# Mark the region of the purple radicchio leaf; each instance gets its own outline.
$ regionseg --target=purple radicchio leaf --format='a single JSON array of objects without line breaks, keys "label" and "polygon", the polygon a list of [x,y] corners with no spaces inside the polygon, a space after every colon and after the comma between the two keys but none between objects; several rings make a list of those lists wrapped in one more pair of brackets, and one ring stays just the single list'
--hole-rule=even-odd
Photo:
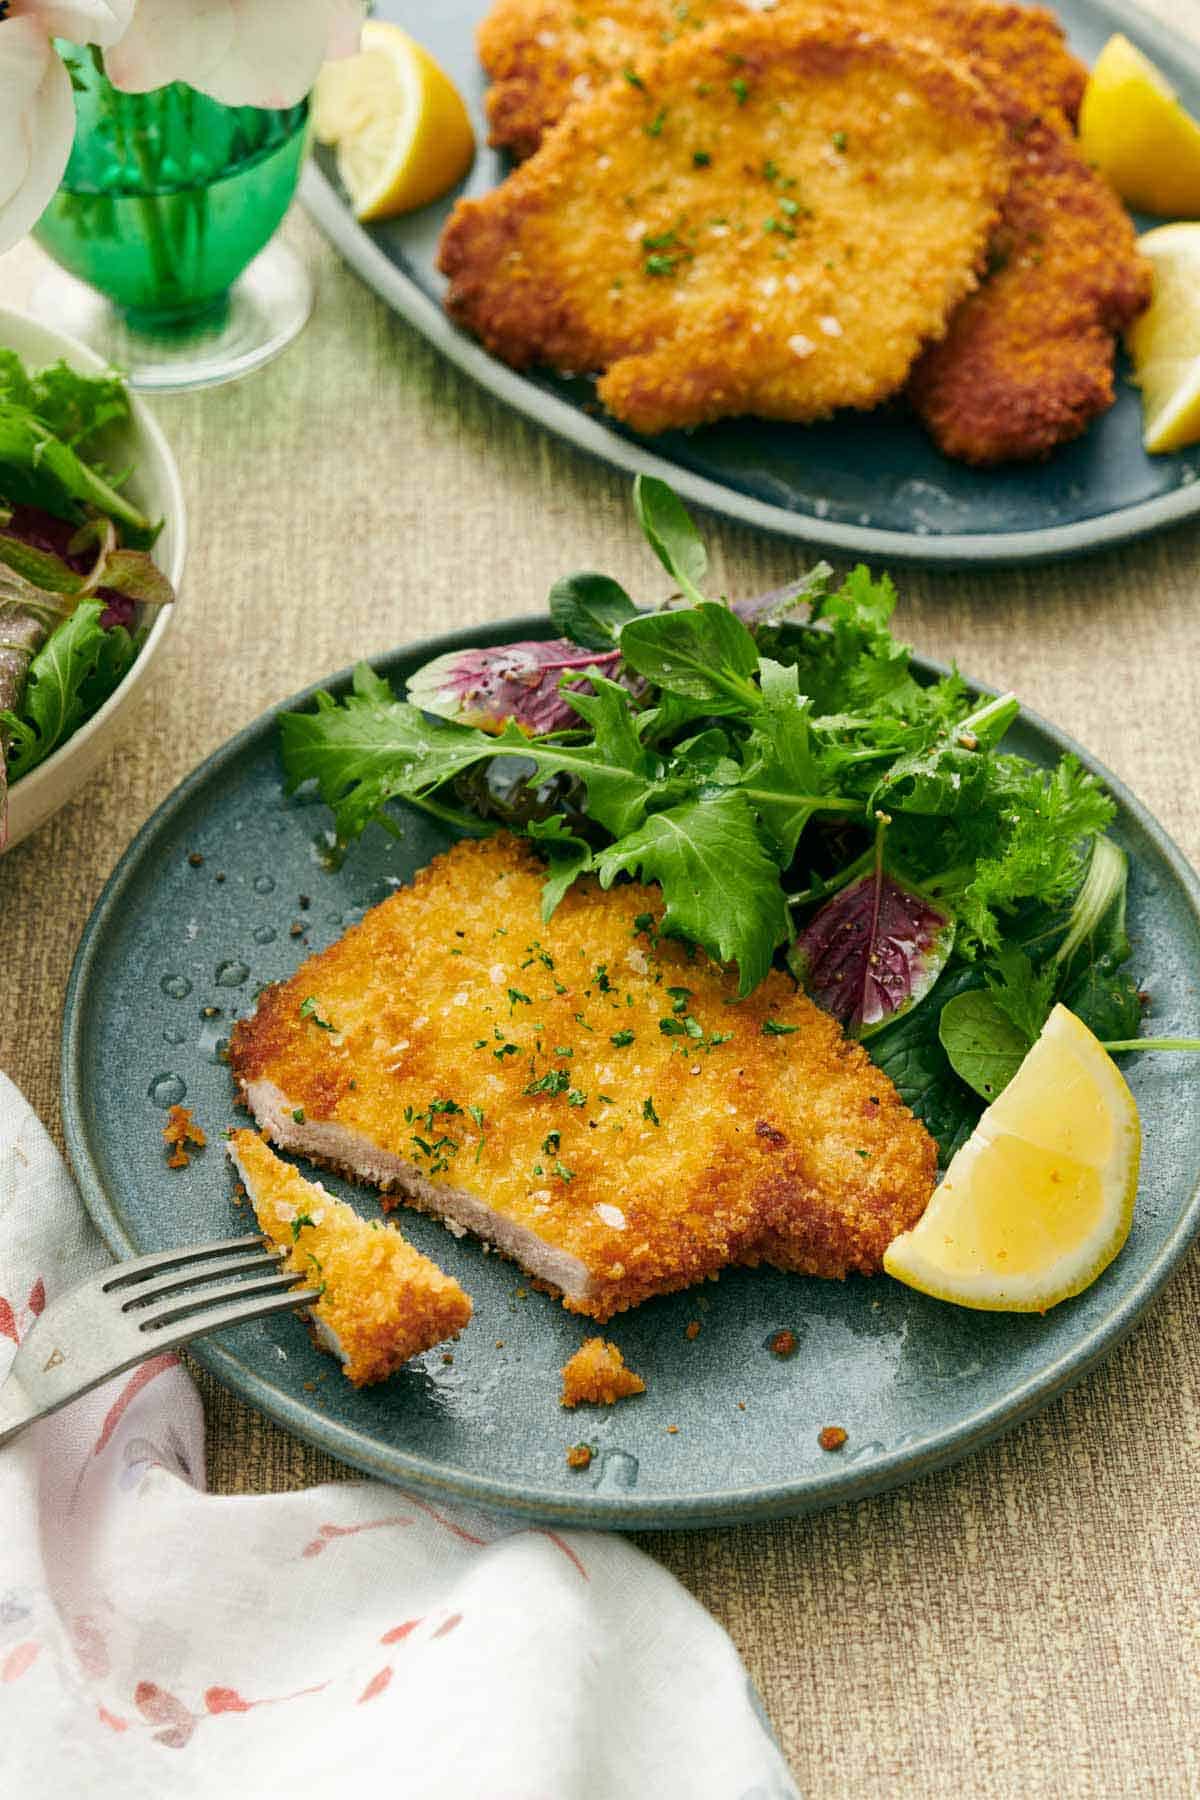
[{"label": "purple radicchio leaf", "polygon": [[945,964],[954,941],[955,920],[928,897],[879,866],[842,889],[817,912],[792,946],[788,960],[793,972],[819,1006],[836,1017],[851,1037],[864,1038],[917,1004],[929,992]]},{"label": "purple radicchio leaf", "polygon": [[602,653],[584,649],[564,639],[532,641],[461,650],[432,660],[407,681],[408,701],[431,714],[498,733],[510,719],[532,736],[579,726],[579,718],[558,688],[563,676],[595,668],[612,677],[618,673],[619,651]]}]

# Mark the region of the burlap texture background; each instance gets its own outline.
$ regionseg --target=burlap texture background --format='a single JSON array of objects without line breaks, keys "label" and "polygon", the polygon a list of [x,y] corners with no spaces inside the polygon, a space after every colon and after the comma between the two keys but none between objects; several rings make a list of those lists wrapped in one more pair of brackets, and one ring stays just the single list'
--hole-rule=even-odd
[{"label": "burlap texture background", "polygon": [[[1099,1372],[1033,1422],[964,1465],[893,1496],[782,1525],[642,1539],[728,1626],[755,1677],[805,1793],[844,1796],[1200,1793],[1200,1538],[1195,1511],[1200,1423],[1200,1260],[1193,1254],[1140,1329]],[[576,566],[605,567],[635,590],[653,574],[628,507],[628,482],[509,414],[452,370],[350,276],[302,216],[285,228],[320,281],[317,314],[297,348],[245,384],[156,405],[177,453],[190,507],[191,554],[177,626],[149,695],[113,761],[49,826],[0,862],[0,1064],[58,1131],[58,1021],[75,942],[109,870],[148,812],[197,761],[267,705],[326,672],[415,636],[539,606],[553,577]],[[1056,567],[987,574],[901,574],[902,628],[920,650],[1005,687],[1085,742],[1147,802],[1194,860],[1200,860],[1200,656],[1197,651],[1200,527],[1189,526],[1126,549]],[[209,1423],[210,1482],[221,1491],[269,1491],[345,1474],[202,1378]],[[795,548],[706,517],[718,580],[734,594],[780,582],[804,559]],[[22,305],[39,263],[25,247],[0,261],[0,301]],[[1195,1086],[1181,1074],[1180,1105],[1195,1105]]]}]

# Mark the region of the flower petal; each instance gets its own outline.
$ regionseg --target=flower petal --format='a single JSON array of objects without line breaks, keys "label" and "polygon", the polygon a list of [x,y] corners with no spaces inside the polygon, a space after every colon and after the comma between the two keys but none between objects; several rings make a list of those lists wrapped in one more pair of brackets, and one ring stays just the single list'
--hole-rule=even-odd
[{"label": "flower petal", "polygon": [[311,89],[330,45],[346,42],[345,0],[139,0],[130,29],[106,57],[107,73],[117,88],[138,93],[176,81],[185,81],[224,104],[282,108],[297,104]]},{"label": "flower petal", "polygon": [[126,30],[134,13],[136,0],[21,0],[21,15],[35,17],[50,36],[64,38],[75,44],[94,44],[104,47],[114,44]]},{"label": "flower petal", "polygon": [[6,98],[0,113],[0,253],[10,248],[29,232],[58,188],[69,157],[76,127],[70,80],[38,19],[25,15],[8,18],[0,27],[0,91]]}]

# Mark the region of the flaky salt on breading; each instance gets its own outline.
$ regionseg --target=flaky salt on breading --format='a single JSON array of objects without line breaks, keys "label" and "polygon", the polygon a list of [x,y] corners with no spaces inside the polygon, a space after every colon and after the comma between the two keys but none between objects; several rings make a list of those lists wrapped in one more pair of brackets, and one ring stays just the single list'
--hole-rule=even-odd
[{"label": "flaky salt on breading", "polygon": [[573,886],[547,925],[540,919],[544,866],[528,844],[506,836],[455,845],[287,981],[266,991],[231,1036],[230,1066],[254,1115],[276,1143],[359,1176],[491,1241],[560,1293],[569,1308],[603,1320],[624,1308],[715,1275],[732,1261],[760,1257],[828,1275],[877,1269],[886,1242],[920,1216],[932,1190],[936,1157],[932,1140],[865,1055],[778,970],[742,1001],[735,974],[654,930],[663,905],[659,888],[621,883],[605,893],[589,878]]},{"label": "flaky salt on breading", "polygon": [[679,0],[497,0],[479,27],[477,40],[480,59],[492,83],[487,95],[490,144],[523,159],[537,148],[544,134],[572,104],[595,93],[604,83],[675,41],[721,19],[744,16],[742,0],[693,0],[684,6]]},{"label": "flaky salt on breading", "polygon": [[490,195],[458,204],[441,241],[440,265],[451,281],[446,303],[454,318],[510,364],[602,373],[597,392],[609,410],[640,433],[654,433],[740,414],[800,421],[821,418],[842,407],[870,408],[899,389],[922,345],[941,336],[953,307],[973,288],[1008,175],[1008,148],[998,108],[964,65],[928,47],[886,40],[843,22],[803,31],[774,16],[750,17],[688,37],[570,110],[533,157]]},{"label": "flaky salt on breading", "polygon": [[597,1336],[588,1339],[563,1367],[561,1405],[571,1409],[580,1404],[611,1405],[623,1398],[645,1393],[647,1384],[626,1365],[621,1352],[616,1345]]},{"label": "flaky salt on breading", "polygon": [[472,1303],[457,1282],[405,1241],[395,1226],[362,1220],[351,1207],[279,1159],[258,1134],[245,1128],[232,1134],[227,1151],[242,1180],[264,1235],[287,1252],[286,1266],[323,1291],[310,1312],[318,1341],[342,1360],[346,1376],[356,1387],[385,1379],[417,1354],[458,1335],[471,1319]]}]

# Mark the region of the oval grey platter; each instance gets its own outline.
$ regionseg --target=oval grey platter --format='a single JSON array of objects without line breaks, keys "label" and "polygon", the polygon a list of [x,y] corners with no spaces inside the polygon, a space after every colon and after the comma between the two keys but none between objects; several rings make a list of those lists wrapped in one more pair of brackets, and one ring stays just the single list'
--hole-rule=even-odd
[{"label": "oval grey platter", "polygon": [[[622,429],[596,409],[590,382],[515,373],[450,323],[441,304],[445,284],[435,267],[438,236],[456,199],[489,191],[505,176],[507,162],[486,146],[483,76],[474,51],[474,32],[489,0],[441,0],[436,9],[416,0],[378,0],[374,13],[403,25],[438,58],[468,102],[481,146],[470,175],[453,194],[413,214],[369,228],[357,223],[336,181],[329,152],[319,151],[306,170],[301,196],[312,215],[361,278],[450,360],[511,407],[579,447],[623,469],[660,475],[685,498],[736,519],[834,551],[924,564],[1010,564],[1063,557],[1128,540],[1195,515],[1200,508],[1200,447],[1170,456],[1148,457],[1141,446],[1141,402],[1120,358],[1117,404],[1077,442],[1064,447],[1045,463],[994,470],[974,470],[943,457],[902,404],[805,427],[742,419],[645,441]],[[1090,64],[1113,31],[1123,30],[1157,61],[1192,111],[1200,114],[1200,51],[1123,0],[1062,0],[1056,9],[1076,50]]]},{"label": "oval grey platter", "polygon": [[[561,1410],[559,1369],[593,1327],[530,1287],[518,1268],[415,1212],[397,1215],[407,1237],[459,1279],[475,1301],[475,1318],[447,1363],[435,1349],[383,1385],[355,1392],[290,1316],[239,1328],[196,1344],[194,1354],[221,1382],[284,1426],[365,1472],[432,1494],[469,1500],[543,1520],[602,1528],[703,1526],[799,1513],[896,1486],[961,1457],[1034,1412],[1093,1367],[1130,1329],[1186,1249],[1200,1222],[1200,1119],[1190,1070],[1175,1057],[1149,1054],[1128,1059],[1146,1142],[1133,1234],[1118,1259],[1087,1293],[1041,1317],[979,1314],[936,1303],[883,1277],[837,1283],[738,1269],[699,1289],[651,1302],[603,1328],[647,1382],[647,1395],[606,1409]],[[322,864],[330,816],[319,803],[283,795],[273,711],[210,756],[159,808],[122,857],[87,923],[71,975],[63,1025],[63,1113],[68,1148],[86,1205],[116,1257],[229,1235],[253,1223],[235,1208],[221,1132],[240,1119],[221,1048],[234,1016],[251,1008],[257,986],[286,975],[453,840],[441,824],[399,807],[400,842],[373,828],[332,873]],[[1010,735],[1013,748],[1043,761],[1072,749],[1111,786],[1120,806],[1115,835],[1131,855],[1130,923],[1136,976],[1152,997],[1147,1026],[1162,1034],[1200,1033],[1200,883],[1177,849],[1133,797],[1061,733],[1026,715]],[[394,653],[376,665],[397,686],[429,658],[463,646],[551,635],[549,618],[536,616],[429,640]],[[168,1169],[160,1132],[171,1098],[185,1098],[211,1140],[185,1170]],[[369,1216],[379,1216],[376,1197],[326,1175],[321,1179]],[[564,1450],[581,1439],[598,1451],[588,1472],[570,1472]],[[767,1345],[781,1327],[796,1333],[799,1352],[784,1362]],[[828,1424],[849,1432],[840,1454],[822,1452],[816,1434]],[[324,685],[343,692],[346,672]]]}]

